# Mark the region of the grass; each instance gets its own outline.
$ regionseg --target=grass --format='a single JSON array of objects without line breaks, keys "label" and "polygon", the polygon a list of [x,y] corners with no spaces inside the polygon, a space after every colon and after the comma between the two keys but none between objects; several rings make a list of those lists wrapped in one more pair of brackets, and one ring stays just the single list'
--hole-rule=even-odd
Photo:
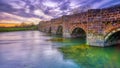
[{"label": "grass", "polygon": [[0,27],[0,32],[5,32],[18,31],[22,31],[33,30],[37,30],[37,26],[33,26],[29,27],[10,27],[6,28],[4,27]]}]

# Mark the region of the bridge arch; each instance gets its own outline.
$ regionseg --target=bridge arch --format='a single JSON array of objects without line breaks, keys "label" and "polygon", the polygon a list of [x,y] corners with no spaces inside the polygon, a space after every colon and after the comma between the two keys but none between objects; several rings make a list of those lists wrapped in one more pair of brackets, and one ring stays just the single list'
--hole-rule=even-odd
[{"label": "bridge arch", "polygon": [[108,46],[113,45],[120,44],[120,28],[116,28],[118,29],[115,29],[109,32],[105,37],[105,45]]},{"label": "bridge arch", "polygon": [[63,33],[63,28],[60,24],[60,26],[58,26],[56,33],[56,35],[62,35]]},{"label": "bridge arch", "polygon": [[73,29],[71,35],[72,38],[81,38],[86,39],[86,34],[85,30],[79,27],[77,27]]}]

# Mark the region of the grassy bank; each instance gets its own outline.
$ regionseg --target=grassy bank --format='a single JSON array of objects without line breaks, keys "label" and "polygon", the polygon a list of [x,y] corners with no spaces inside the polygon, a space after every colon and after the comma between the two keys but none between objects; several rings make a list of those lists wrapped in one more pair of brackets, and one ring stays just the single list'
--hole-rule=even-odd
[{"label": "grassy bank", "polygon": [[9,28],[4,27],[0,27],[0,32],[5,32],[18,31],[22,31],[33,30],[37,30],[37,26],[33,26],[29,27],[7,27]]}]

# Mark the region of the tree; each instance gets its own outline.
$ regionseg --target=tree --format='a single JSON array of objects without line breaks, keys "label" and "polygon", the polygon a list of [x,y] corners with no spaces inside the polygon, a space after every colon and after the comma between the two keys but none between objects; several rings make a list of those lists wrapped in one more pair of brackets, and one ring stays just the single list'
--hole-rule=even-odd
[{"label": "tree", "polygon": [[26,23],[22,22],[20,26],[23,27],[27,27],[28,25]]}]

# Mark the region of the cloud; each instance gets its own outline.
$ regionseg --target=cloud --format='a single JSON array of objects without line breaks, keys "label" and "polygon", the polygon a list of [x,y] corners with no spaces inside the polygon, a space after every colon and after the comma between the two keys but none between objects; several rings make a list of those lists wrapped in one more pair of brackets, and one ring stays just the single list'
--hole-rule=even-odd
[{"label": "cloud", "polygon": [[110,1],[100,7],[104,7],[102,8],[110,7],[112,5],[118,5],[119,4],[120,6],[120,1],[118,0],[112,0]]},{"label": "cloud", "polygon": [[50,1],[46,1],[42,3],[44,4],[42,5],[49,7],[57,7],[58,5],[58,3]]},{"label": "cloud", "polygon": [[38,22],[42,20],[41,19],[33,17],[30,18],[24,17],[19,16],[11,14],[4,12],[0,12],[1,16],[0,17],[0,21],[2,21],[3,23],[3,21],[7,23],[9,23],[9,21],[13,21],[11,22],[16,21],[15,23],[21,23],[26,21],[31,22],[33,22],[37,24],[40,23]]},{"label": "cloud", "polygon": [[[71,13],[74,9],[79,9],[80,11],[84,8],[85,11],[86,10],[90,9],[93,8],[91,9],[101,8],[108,7],[116,4],[120,4],[120,0],[0,0],[0,12],[3,12],[8,13],[15,16],[19,16],[25,18],[37,18],[41,20],[48,20],[54,18],[59,17],[63,15],[67,15]],[[83,7],[85,7],[88,6],[90,7],[85,8]],[[4,17],[0,16],[1,19]],[[8,16],[9,18],[9,15]]]},{"label": "cloud", "polygon": [[23,9],[21,8],[25,7],[26,3],[22,1],[14,1],[9,4],[15,9]]},{"label": "cloud", "polygon": [[44,17],[46,19],[51,19],[52,17],[48,15],[46,15],[42,10],[36,9],[38,10],[34,10],[34,14],[37,15],[41,16],[39,17]]},{"label": "cloud", "polygon": [[99,8],[103,5],[113,0],[102,0],[102,1],[94,3],[92,6],[92,8],[97,9],[95,8]]},{"label": "cloud", "polygon": [[17,10],[15,9],[13,9],[12,6],[3,2],[0,2],[0,11],[5,12],[13,12]]}]

